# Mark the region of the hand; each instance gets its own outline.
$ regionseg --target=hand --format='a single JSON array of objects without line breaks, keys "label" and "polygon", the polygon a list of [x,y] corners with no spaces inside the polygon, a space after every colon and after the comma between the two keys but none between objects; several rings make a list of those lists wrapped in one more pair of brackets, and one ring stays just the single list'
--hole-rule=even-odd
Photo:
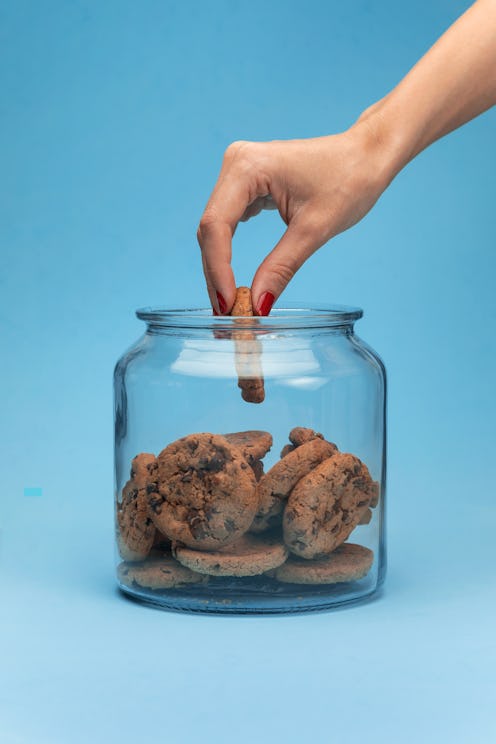
[{"label": "hand", "polygon": [[264,208],[277,208],[288,228],[258,269],[252,284],[252,303],[258,315],[267,315],[276,299],[305,260],[329,239],[356,223],[367,213],[397,172],[422,150],[436,140],[496,104],[496,1],[477,0],[434,45],[390,93],[367,110],[353,127],[341,134],[314,139],[260,143],[236,142],[227,149],[219,178],[201,220],[198,235],[209,296],[215,313],[225,314],[232,308],[235,295],[235,283],[230,264],[232,238],[239,221],[248,219]]},{"label": "hand", "polygon": [[288,227],[279,242],[258,268],[252,284],[252,302],[258,315],[268,315],[274,302],[306,259],[331,238],[355,224],[369,211],[391,179],[392,174],[388,166],[389,161],[377,131],[366,112],[351,129],[341,134],[312,139],[258,143],[252,142],[234,142],[226,151],[220,175],[200,222],[198,235],[209,296],[215,313],[226,314],[232,307],[235,295],[235,282],[231,266],[231,242],[238,223],[256,215],[263,209],[276,209]]}]

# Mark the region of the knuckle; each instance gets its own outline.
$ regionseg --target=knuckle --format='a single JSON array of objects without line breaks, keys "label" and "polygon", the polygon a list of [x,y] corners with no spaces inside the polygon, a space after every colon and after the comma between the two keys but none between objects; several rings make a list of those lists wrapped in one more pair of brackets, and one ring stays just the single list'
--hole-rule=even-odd
[{"label": "knuckle", "polygon": [[232,168],[238,178],[250,178],[254,177],[258,180],[263,177],[266,178],[271,170],[271,165],[273,161],[273,154],[271,148],[271,143],[246,141],[241,140],[232,143],[225,151],[224,162],[229,168]]},{"label": "knuckle", "polygon": [[211,209],[206,209],[202,216],[198,227],[197,234],[198,240],[200,241],[213,231],[218,220],[216,214]]},{"label": "knuckle", "polygon": [[226,149],[224,155],[224,159],[231,160],[238,156],[241,150],[245,149],[250,143],[246,141],[242,140],[238,140],[231,143]]},{"label": "knuckle", "polygon": [[299,231],[301,238],[312,243],[317,243],[322,244],[328,239],[329,227],[331,220],[331,216],[323,208],[318,208],[311,211],[309,210],[305,213],[305,218],[301,223],[299,227]]},{"label": "knuckle", "polygon": [[294,276],[296,272],[296,268],[294,268],[285,263],[278,261],[271,263],[269,269],[271,273],[276,279],[279,283],[288,284]]}]

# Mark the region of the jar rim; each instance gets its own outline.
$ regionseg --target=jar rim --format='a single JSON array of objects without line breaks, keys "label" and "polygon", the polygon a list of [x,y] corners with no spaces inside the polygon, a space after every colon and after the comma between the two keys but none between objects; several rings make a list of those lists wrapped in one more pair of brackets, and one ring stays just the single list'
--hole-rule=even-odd
[{"label": "jar rim", "polygon": [[[274,308],[269,316],[265,317],[255,316],[245,317],[244,328],[248,328],[251,319],[255,328],[273,329],[334,327],[351,325],[363,316],[363,310],[358,307],[339,305],[319,305],[315,307],[309,306],[302,303],[292,303],[291,307]],[[230,326],[239,318],[231,316],[213,316],[211,308],[171,308],[159,306],[140,308],[136,310],[137,317],[153,327],[194,328],[216,328]]]}]

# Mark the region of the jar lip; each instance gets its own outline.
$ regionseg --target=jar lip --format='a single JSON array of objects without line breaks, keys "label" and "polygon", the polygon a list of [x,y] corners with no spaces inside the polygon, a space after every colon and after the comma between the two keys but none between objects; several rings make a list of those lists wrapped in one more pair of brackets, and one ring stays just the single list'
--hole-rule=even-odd
[{"label": "jar lip", "polygon": [[[265,317],[256,316],[245,318],[244,329],[249,327],[248,321],[252,319],[254,328],[274,329],[283,328],[306,328],[346,326],[351,325],[363,316],[363,310],[357,307],[338,305],[319,305],[315,307],[309,306],[302,303],[292,303],[291,307],[274,308],[269,316]],[[140,308],[136,310],[137,317],[153,327],[194,328],[216,328],[230,326],[239,318],[228,316],[213,316],[211,308],[171,308],[158,306]]]}]

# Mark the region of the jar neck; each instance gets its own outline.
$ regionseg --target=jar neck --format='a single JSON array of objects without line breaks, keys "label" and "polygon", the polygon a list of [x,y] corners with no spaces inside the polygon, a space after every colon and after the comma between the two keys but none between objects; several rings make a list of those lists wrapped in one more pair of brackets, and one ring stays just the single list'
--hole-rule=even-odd
[{"label": "jar neck", "polygon": [[311,337],[328,335],[339,336],[354,336],[354,323],[315,327],[280,327],[276,324],[262,327],[253,325],[243,326],[222,325],[202,327],[182,326],[170,326],[151,322],[146,325],[146,335],[153,336],[171,336],[176,337],[226,339],[231,340],[237,336],[249,336],[261,338],[268,337],[274,338],[291,337]]},{"label": "jar neck", "polygon": [[325,333],[352,334],[355,321],[363,316],[362,309],[342,306],[333,306],[317,308],[309,308],[302,305],[290,308],[275,308],[268,317],[247,317],[213,316],[211,309],[188,309],[146,308],[137,311],[137,317],[147,322],[147,332],[154,335],[165,334],[183,335],[198,334],[203,335],[207,333],[219,338],[228,337],[238,331],[249,332],[260,336],[271,334],[281,335],[314,334]]}]

